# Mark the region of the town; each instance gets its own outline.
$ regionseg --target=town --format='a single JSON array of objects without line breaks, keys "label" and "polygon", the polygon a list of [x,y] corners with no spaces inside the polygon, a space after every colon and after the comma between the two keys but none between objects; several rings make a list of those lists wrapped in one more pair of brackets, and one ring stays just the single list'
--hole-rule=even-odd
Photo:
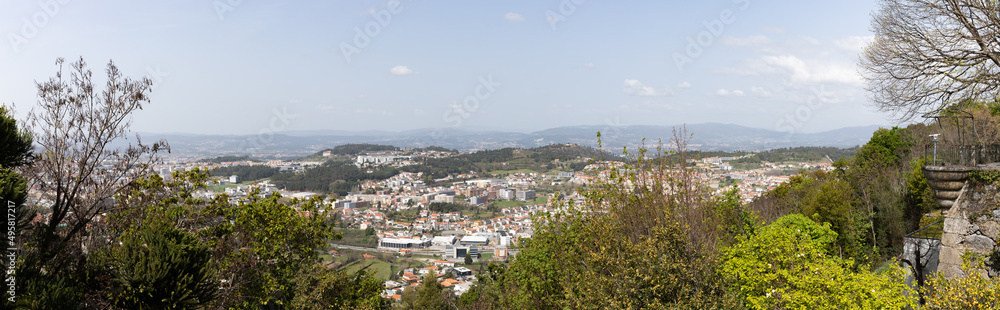
[{"label": "town", "polygon": [[[286,190],[269,178],[245,180],[238,175],[214,175],[209,189],[197,192],[196,196],[208,199],[225,193],[233,204],[255,191],[260,195],[279,194],[284,197],[299,198],[321,195],[336,215],[346,238],[332,243],[328,258],[331,262],[346,262],[345,253],[361,253],[361,260],[354,260],[352,265],[360,265],[365,261],[379,261],[377,254],[412,258],[417,263],[378,270],[375,275],[385,280],[384,297],[399,299],[406,285],[419,285],[421,276],[435,271],[443,285],[460,297],[476,280],[475,273],[490,261],[509,262],[517,253],[516,245],[519,239],[532,237],[532,215],[555,211],[556,200],[565,203],[584,203],[579,190],[619,165],[618,161],[582,156],[556,158],[544,165],[566,168],[541,171],[522,169],[483,172],[469,171],[433,179],[421,172],[401,172],[381,180],[364,180],[344,195],[310,191]],[[252,160],[248,157],[231,158],[221,157],[215,161],[172,161],[153,167],[162,177],[169,177],[173,171],[236,169],[243,167],[267,168],[280,173],[302,174],[323,165],[325,161],[341,161],[369,173],[386,167],[401,168],[419,164],[428,160],[459,157],[462,153],[451,150],[411,150],[361,144],[346,145],[341,148],[380,149],[340,155],[329,149],[299,160]],[[708,186],[717,194],[736,188],[742,200],[748,202],[788,181],[790,176],[803,171],[832,170],[833,159],[826,155],[811,161],[785,158],[780,162],[753,161],[757,153],[739,152],[730,155],[686,159],[700,183]],[[583,147],[573,145],[557,145],[539,149],[574,149]],[[476,262],[480,268],[473,268],[464,262]],[[497,166],[512,166],[510,162],[500,162]]]}]

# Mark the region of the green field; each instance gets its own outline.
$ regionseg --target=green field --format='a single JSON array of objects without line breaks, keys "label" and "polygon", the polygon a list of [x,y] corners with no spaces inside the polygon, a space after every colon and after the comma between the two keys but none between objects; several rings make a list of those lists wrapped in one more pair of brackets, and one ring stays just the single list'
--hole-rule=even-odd
[{"label": "green field", "polygon": [[217,192],[224,192],[226,188],[233,188],[238,186],[247,185],[249,185],[260,181],[262,180],[257,180],[259,181],[247,182],[242,182],[237,184],[215,185],[208,186],[207,189],[210,190]]},{"label": "green field", "polygon": [[382,280],[388,280],[393,273],[394,268],[392,264],[376,259],[362,259],[344,266],[340,268],[349,274],[353,274],[363,269],[376,271],[375,277]]}]

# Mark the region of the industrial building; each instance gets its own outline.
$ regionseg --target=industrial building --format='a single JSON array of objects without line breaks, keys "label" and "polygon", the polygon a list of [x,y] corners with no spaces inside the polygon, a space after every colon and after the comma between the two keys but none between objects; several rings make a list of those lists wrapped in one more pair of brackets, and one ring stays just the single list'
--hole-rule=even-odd
[{"label": "industrial building", "polygon": [[489,244],[489,238],[481,236],[464,236],[459,241],[461,245],[466,246],[484,246]]},{"label": "industrial building", "polygon": [[382,238],[379,242],[379,248],[398,249],[423,248],[430,246],[432,242],[431,239],[409,239],[387,238]]}]

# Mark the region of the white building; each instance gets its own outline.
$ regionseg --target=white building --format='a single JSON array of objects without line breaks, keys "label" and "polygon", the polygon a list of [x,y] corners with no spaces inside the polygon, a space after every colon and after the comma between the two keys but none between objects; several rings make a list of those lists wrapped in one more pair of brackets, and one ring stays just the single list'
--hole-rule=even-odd
[{"label": "white building", "polygon": [[388,238],[382,238],[379,242],[379,248],[399,249],[418,248],[422,248],[427,247],[431,245],[431,239],[410,239]]},{"label": "white building", "polygon": [[498,190],[498,196],[500,199],[507,200],[513,200],[516,198],[514,189],[506,188]]},{"label": "white building", "polygon": [[455,236],[434,236],[431,241],[433,245],[444,245],[446,246],[454,244],[455,240],[456,240]]},{"label": "white building", "polygon": [[468,246],[475,245],[488,245],[490,240],[486,237],[482,236],[465,236],[460,240],[460,244]]}]

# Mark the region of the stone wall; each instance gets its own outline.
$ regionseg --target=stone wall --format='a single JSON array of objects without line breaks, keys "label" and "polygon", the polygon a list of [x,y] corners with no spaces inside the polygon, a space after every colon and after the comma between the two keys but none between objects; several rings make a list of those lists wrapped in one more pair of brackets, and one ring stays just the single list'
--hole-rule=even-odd
[{"label": "stone wall", "polygon": [[[961,269],[962,261],[962,255],[967,251],[983,254],[989,254],[997,244],[997,240],[1000,240],[998,222],[1000,222],[1000,190],[992,186],[984,186],[974,187],[966,184],[951,207],[943,212],[945,217],[939,257],[938,270],[949,278],[965,276]],[[996,274],[991,272],[990,276],[995,278]]]}]

